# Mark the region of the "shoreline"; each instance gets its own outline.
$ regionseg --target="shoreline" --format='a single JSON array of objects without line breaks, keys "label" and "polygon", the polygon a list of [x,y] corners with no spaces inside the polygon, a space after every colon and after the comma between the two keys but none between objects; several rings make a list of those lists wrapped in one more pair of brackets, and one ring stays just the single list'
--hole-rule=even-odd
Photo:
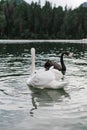
[{"label": "shoreline", "polygon": [[48,40],[37,40],[39,39],[33,40],[23,40],[25,39],[21,40],[20,39],[16,40],[12,40],[6,39],[8,40],[4,39],[6,40],[2,39],[1,41],[0,39],[0,44],[13,44],[11,43],[16,44],[20,43],[18,44],[25,43],[87,43],[87,39],[73,40],[67,40],[69,39],[65,40],[60,39],[62,40],[54,40],[56,39],[52,40],[54,39],[50,40],[52,39]]}]

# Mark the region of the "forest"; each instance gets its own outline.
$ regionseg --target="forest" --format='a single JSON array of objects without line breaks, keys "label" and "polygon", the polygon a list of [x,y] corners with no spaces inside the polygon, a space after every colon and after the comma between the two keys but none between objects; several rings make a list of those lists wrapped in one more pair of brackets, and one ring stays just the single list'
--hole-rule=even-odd
[{"label": "forest", "polygon": [[77,8],[74,9],[65,7],[64,9],[60,6],[56,7],[56,5],[53,7],[51,3],[47,1],[45,2],[44,6],[41,6],[40,0],[37,2],[32,2],[31,4],[27,3],[23,0],[1,0],[0,3],[0,39],[78,39],[87,38],[87,7],[83,7],[82,5]]}]

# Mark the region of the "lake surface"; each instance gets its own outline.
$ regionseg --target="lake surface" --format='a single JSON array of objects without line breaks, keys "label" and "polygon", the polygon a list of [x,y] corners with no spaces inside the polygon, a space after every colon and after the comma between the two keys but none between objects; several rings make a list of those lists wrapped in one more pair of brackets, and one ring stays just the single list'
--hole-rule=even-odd
[{"label": "lake surface", "polygon": [[[27,44],[0,44],[0,130],[54,130],[87,130],[87,44],[74,44],[52,43],[31,43]],[[35,47],[36,49],[36,68],[44,67],[43,66],[46,60],[50,58],[52,60],[59,62],[61,52],[66,51],[68,51],[72,53],[72,57],[69,58],[65,57],[64,58],[67,69],[66,75],[64,80],[68,80],[68,85],[63,89],[58,90],[46,89],[41,90],[37,89],[32,89],[27,86],[26,82],[30,74],[31,62],[31,58],[30,51],[31,47]]]}]

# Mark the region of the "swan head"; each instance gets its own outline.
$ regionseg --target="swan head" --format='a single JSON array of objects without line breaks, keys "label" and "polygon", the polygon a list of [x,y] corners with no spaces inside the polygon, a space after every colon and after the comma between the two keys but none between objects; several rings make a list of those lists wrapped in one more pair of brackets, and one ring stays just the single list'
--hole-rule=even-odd
[{"label": "swan head", "polygon": [[68,52],[64,52],[60,55],[65,55],[69,57],[70,55],[70,53]]},{"label": "swan head", "polygon": [[33,54],[34,53],[35,55],[35,48],[31,48],[31,54]]},{"label": "swan head", "polygon": [[71,54],[68,52],[66,52],[66,55],[69,56]]},{"label": "swan head", "polygon": [[65,55],[70,58],[71,57],[73,56],[73,53],[67,52],[65,52],[61,54],[61,56]]}]

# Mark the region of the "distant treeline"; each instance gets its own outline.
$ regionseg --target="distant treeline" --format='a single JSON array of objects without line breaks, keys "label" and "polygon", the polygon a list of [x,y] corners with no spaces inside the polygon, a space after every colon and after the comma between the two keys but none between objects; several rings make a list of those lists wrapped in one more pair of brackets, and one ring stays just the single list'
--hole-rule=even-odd
[{"label": "distant treeline", "polygon": [[56,6],[52,7],[51,3],[46,1],[44,6],[41,6],[40,1],[38,3],[31,2],[33,3],[29,4],[22,0],[1,0],[0,3],[0,39],[41,39],[79,39],[87,37],[87,8],[82,6],[79,7],[75,9],[67,9],[67,7],[66,6],[64,10],[61,6],[57,7]]}]

